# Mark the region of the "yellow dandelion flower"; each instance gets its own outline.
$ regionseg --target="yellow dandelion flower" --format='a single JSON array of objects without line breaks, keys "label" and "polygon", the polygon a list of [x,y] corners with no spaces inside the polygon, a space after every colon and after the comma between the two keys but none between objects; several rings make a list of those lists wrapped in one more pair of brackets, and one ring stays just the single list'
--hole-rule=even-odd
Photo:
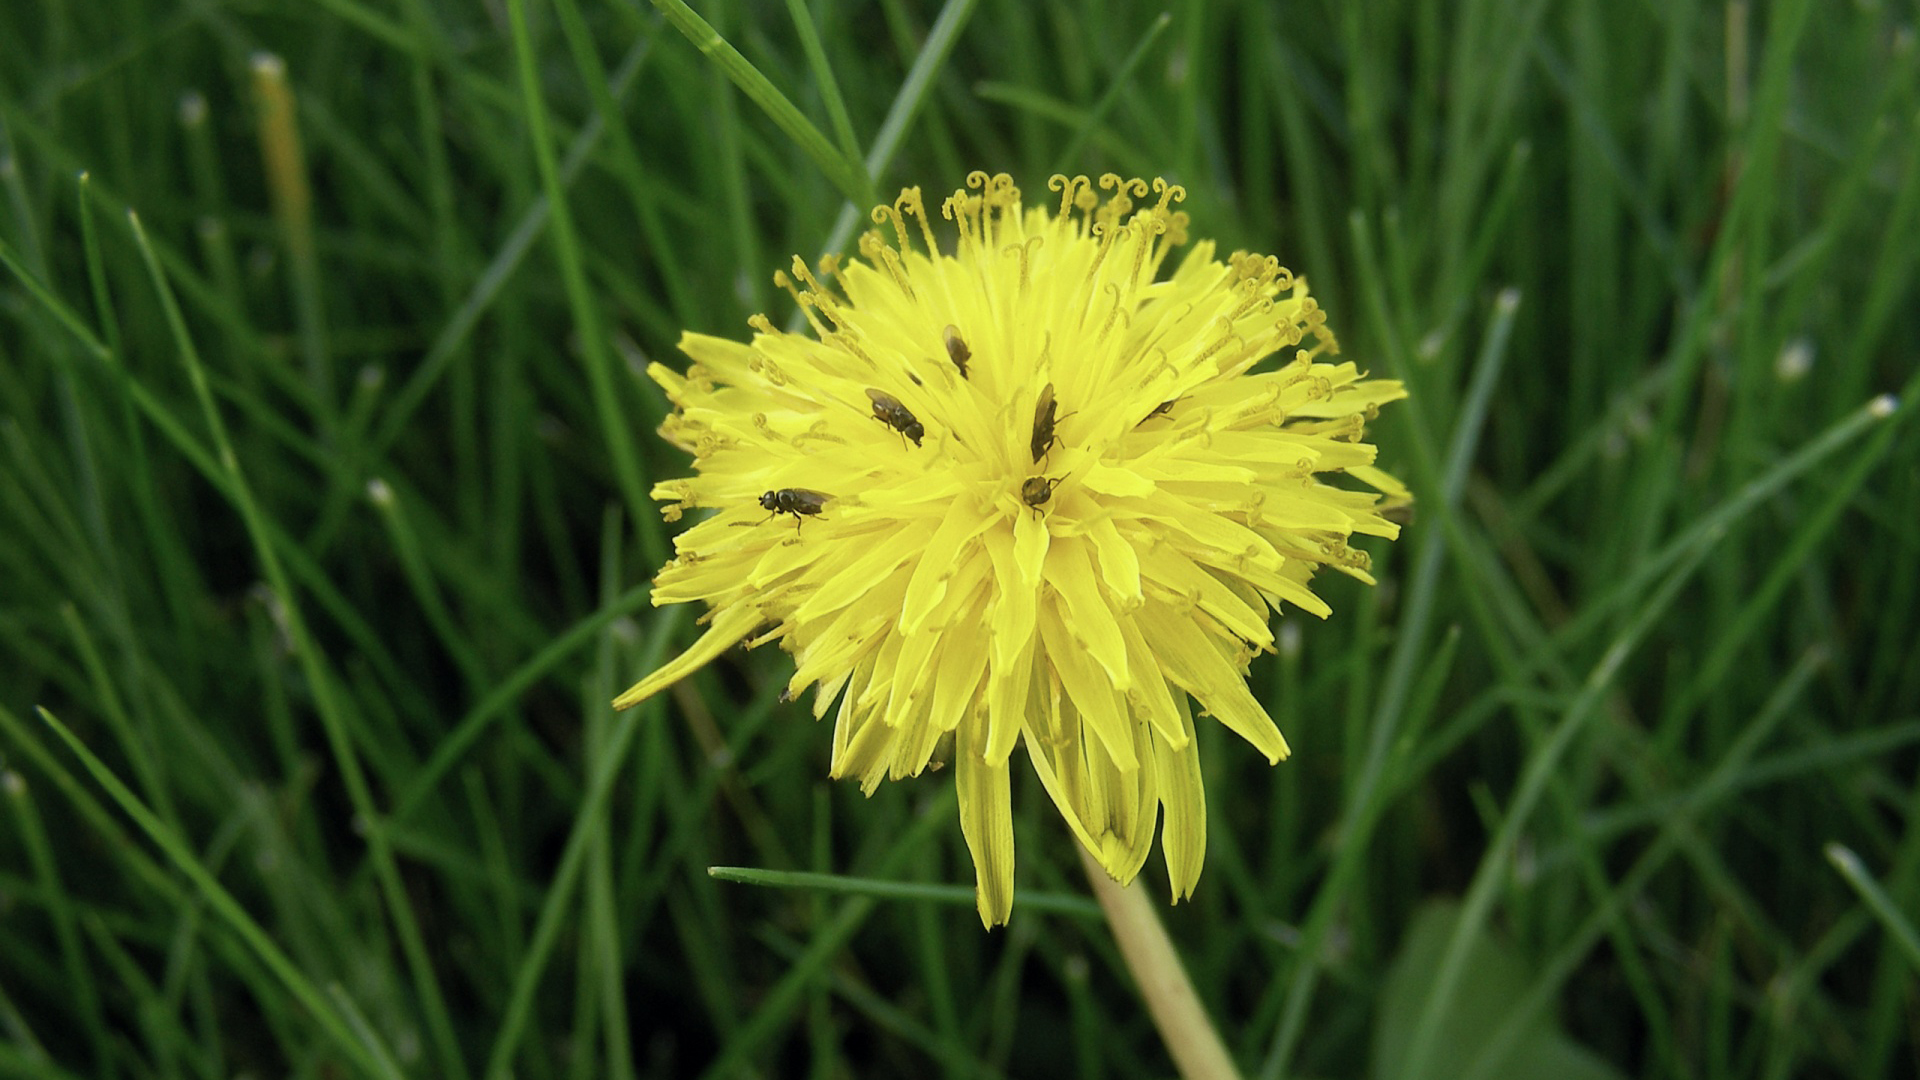
[{"label": "yellow dandelion flower", "polygon": [[1206,818],[1191,701],[1275,762],[1289,753],[1284,737],[1244,682],[1250,657],[1272,648],[1268,609],[1330,613],[1308,582],[1323,565],[1372,581],[1352,534],[1397,535],[1380,510],[1408,495],[1362,440],[1366,421],[1404,388],[1329,359],[1338,348],[1305,284],[1271,257],[1236,253],[1222,263],[1202,240],[1163,278],[1168,251],[1187,239],[1181,187],[1113,176],[1050,179],[1058,208],[1025,206],[1009,176],[976,173],[939,208],[959,237],[945,254],[917,187],[875,211],[858,260],[823,259],[818,277],[799,259],[775,280],[793,293],[814,334],[783,333],[759,315],[749,344],[688,332],[680,347],[694,362],[684,376],[656,363],[649,371],[677,407],[661,434],[694,455],[694,476],[657,485],[669,521],[695,506],[713,512],[676,539],[677,556],[655,578],[654,604],[706,601],[708,630],[690,649],[622,694],[615,707],[633,706],[737,644],[777,641],[797,660],[788,695],[813,687],[816,718],[837,706],[830,773],[874,786],[952,760],[983,923],[1006,922],[1014,888],[1009,759],[1021,747],[1074,834],[1117,881],[1131,881],[1145,862],[1157,821],[1174,899],[1191,895],[1203,865]]}]

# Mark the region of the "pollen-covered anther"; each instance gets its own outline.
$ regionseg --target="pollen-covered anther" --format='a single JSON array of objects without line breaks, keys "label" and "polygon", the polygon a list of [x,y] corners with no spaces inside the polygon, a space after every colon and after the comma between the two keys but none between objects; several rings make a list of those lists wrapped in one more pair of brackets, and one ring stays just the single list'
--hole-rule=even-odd
[{"label": "pollen-covered anther", "polygon": [[1033,252],[1044,245],[1044,236],[1036,235],[1027,238],[1021,244],[1004,246],[1001,254],[1013,256],[1019,263],[1019,287],[1023,295],[1029,291],[1031,286],[1031,273],[1030,269]]},{"label": "pollen-covered anther", "polygon": [[835,433],[830,422],[823,419],[816,422],[810,426],[808,430],[793,438],[793,444],[797,446],[809,441],[827,442],[846,446],[850,441]]},{"label": "pollen-covered anther", "polygon": [[1086,175],[1067,176],[1063,174],[1054,174],[1048,179],[1047,186],[1050,191],[1061,192],[1061,197],[1057,218],[1063,221],[1069,219],[1072,209],[1086,209],[1079,200],[1090,198],[1097,202],[1097,196],[1092,195],[1092,184]]},{"label": "pollen-covered anther", "polygon": [[878,253],[894,282],[908,300],[917,302],[918,298],[910,278],[896,251],[883,243],[878,246]]},{"label": "pollen-covered anther", "polygon": [[1171,203],[1184,201],[1187,195],[1185,188],[1181,185],[1168,183],[1164,178],[1156,177],[1152,183],[1152,190],[1161,196],[1155,210],[1160,213],[1165,213]]},{"label": "pollen-covered anther", "polygon": [[911,250],[907,232],[903,217],[896,205],[883,205],[874,206],[870,214],[870,219],[876,224],[892,224],[900,253]]},{"label": "pollen-covered anther", "polygon": [[754,413],[751,418],[751,422],[758,433],[766,438],[778,442],[785,443],[789,441],[773,429],[769,416],[764,413]]},{"label": "pollen-covered anther", "polygon": [[862,362],[868,371],[876,370],[878,366],[873,359],[860,345],[857,335],[847,332],[838,332],[826,336],[825,341],[833,347]]},{"label": "pollen-covered anther", "polygon": [[919,225],[929,258],[939,253],[938,241],[933,232],[920,186],[904,188],[894,204],[895,208],[906,216],[914,218]]},{"label": "pollen-covered anther", "polygon": [[1243,319],[1267,314],[1274,308],[1274,300],[1270,296],[1255,294],[1247,298],[1226,317],[1236,323]]},{"label": "pollen-covered anther", "polygon": [[1110,282],[1105,286],[1105,290],[1113,296],[1113,303],[1103,324],[1096,341],[1104,342],[1116,321],[1126,324],[1130,322],[1130,315],[1125,309],[1125,300],[1123,290],[1119,283]]},{"label": "pollen-covered anther", "polygon": [[759,375],[769,383],[778,387],[783,387],[789,384],[789,379],[777,364],[760,354],[756,354],[748,360],[748,369],[754,373]]}]

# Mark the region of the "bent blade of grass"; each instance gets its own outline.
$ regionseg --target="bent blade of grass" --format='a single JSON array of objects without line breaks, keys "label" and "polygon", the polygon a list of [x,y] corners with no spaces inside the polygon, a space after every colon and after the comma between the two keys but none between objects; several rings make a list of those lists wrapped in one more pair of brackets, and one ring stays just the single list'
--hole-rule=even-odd
[{"label": "bent blade of grass", "polygon": [[1831,842],[1823,848],[1827,860],[1857,893],[1869,911],[1887,931],[1916,973],[1920,975],[1920,934],[1897,900],[1888,893],[1873,876],[1856,853],[1841,843]]},{"label": "bent blade of grass", "polygon": [[110,362],[113,358],[112,350],[96,336],[83,318],[55,294],[23,261],[23,255],[4,238],[0,236],[0,263],[13,273],[14,277],[42,308],[72,334],[75,340],[96,359]]},{"label": "bent blade of grass", "polygon": [[36,710],[42,719],[67,746],[95,781],[192,883],[200,897],[243,941],[367,1075],[401,1080],[402,1075],[376,1033],[340,1013],[335,999],[313,984],[191,851],[187,844],[160,820],[98,757],[47,708]]},{"label": "bent blade of grass", "polygon": [[[1416,556],[1395,649],[1373,719],[1373,735],[1365,764],[1340,819],[1338,854],[1303,926],[1301,960],[1287,991],[1280,1023],[1259,1075],[1266,1080],[1280,1078],[1302,1033],[1319,972],[1315,957],[1364,861],[1368,835],[1387,805],[1382,784],[1432,616],[1447,544],[1460,544],[1457,507],[1503,364],[1520,300],[1518,290],[1508,289],[1500,294],[1471,378],[1466,404],[1457,420],[1445,459],[1436,461],[1437,447],[1417,409],[1406,414],[1415,431],[1415,453],[1429,490],[1439,493],[1439,517],[1450,527],[1427,539]],[[1395,374],[1411,373],[1404,354],[1392,358]],[[1376,298],[1382,296],[1377,282],[1371,280],[1365,292]],[[1385,320],[1386,312],[1375,304],[1375,318]]]},{"label": "bent blade of grass", "polygon": [[1528,763],[1498,831],[1492,840],[1463,902],[1461,919],[1442,959],[1429,1000],[1412,1037],[1405,1060],[1408,1075],[1423,1075],[1439,1034],[1441,1019],[1462,978],[1467,946],[1488,916],[1523,823],[1543,794],[1559,760],[1611,687],[1613,677],[1734,522],[1760,502],[1760,493],[1776,490],[1790,477],[1902,409],[1890,395],[1882,395],[1840,421],[1806,447],[1749,484],[1678,537],[1671,546],[1673,568],[1622,633],[1611,642],[1582,685],[1579,696],[1564,713],[1561,722]]},{"label": "bent blade of grass", "polygon": [[1149,50],[1171,23],[1171,13],[1163,11],[1151,24],[1116,71],[1107,89],[1086,114],[1080,126],[1057,157],[1049,173],[1063,173],[1072,165],[1129,83],[1133,72],[1145,58]]},{"label": "bent blade of grass", "polygon": [[72,895],[61,877],[54,846],[38,808],[31,787],[18,774],[10,771],[0,772],[0,797],[11,803],[28,859],[43,893],[61,956],[63,974],[74,991],[81,1016],[81,1025],[92,1045],[94,1067],[105,1080],[117,1075],[109,1049],[111,1042],[105,1020],[101,995],[93,977],[93,965],[89,965],[79,930],[80,916],[84,903]]},{"label": "bent blade of grass", "polygon": [[[512,1057],[532,1016],[532,1009],[543,971],[557,945],[593,841],[606,824],[612,792],[641,723],[656,718],[666,699],[662,697],[619,715],[602,748],[553,876],[524,956],[514,974],[510,996],[502,1014],[485,1073],[486,1080],[508,1080]],[[662,651],[672,632],[664,628],[656,637],[652,647]]]},{"label": "bent blade of grass", "polygon": [[[645,605],[652,592],[650,584],[631,589],[563,633],[500,682],[437,744],[435,751],[397,799],[388,820],[398,822],[417,810],[429,793],[495,720],[528,688],[593,639],[609,623]],[[657,618],[651,647],[640,666],[650,670],[676,632],[686,609],[673,606]]]},{"label": "bent blade of grass", "polygon": [[812,159],[845,197],[859,205],[872,205],[874,198],[871,180],[854,157],[842,155],[824,135],[763,74],[682,0],[653,0],[669,22],[687,38]]},{"label": "bent blade of grass", "polygon": [[640,544],[650,564],[665,562],[668,548],[659,522],[651,511],[649,474],[620,402],[614,362],[597,300],[587,278],[582,249],[548,133],[547,109],[540,88],[524,0],[509,0],[508,11],[520,80],[523,112],[530,131],[535,163],[550,210],[551,226],[549,231],[575,325],[597,415],[618,483],[639,533]]},{"label": "bent blade of grass", "polygon": [[837,138],[845,160],[855,161],[860,159],[859,143],[831,64],[827,57],[816,26],[804,0],[786,0],[786,6]]},{"label": "bent blade of grass", "polygon": [[[924,43],[896,94],[863,164],[865,174],[871,184],[886,172],[917,115],[979,0],[948,0],[930,30]],[[850,201],[842,209],[822,247],[823,253],[842,250],[871,202]],[[801,316],[796,311],[790,330],[802,325]]]},{"label": "bent blade of grass", "polygon": [[[1885,456],[1900,426],[1886,423],[1860,453],[1854,455],[1845,473],[1829,487],[1822,502],[1810,513],[1805,514],[1784,551],[1728,623],[1731,629],[1716,640],[1712,649],[1696,668],[1697,674],[1669,709],[1669,716],[1685,716],[1701,706],[1731,667],[1742,645],[1765,625],[1762,618],[1782,597]],[[1896,399],[1911,402],[1920,392],[1920,372],[1915,372]]]},{"label": "bent blade of grass", "polygon": [[[137,214],[129,211],[129,224],[211,436],[230,499],[242,519],[260,569],[283,606],[287,631],[292,638],[324,732],[357,817],[370,824],[380,816],[350,732],[350,721],[335,680],[307,626],[302,607],[281,562],[269,519],[256,499],[230,439],[201,360],[164,271]],[[441,1066],[455,1080],[463,1080],[469,1075],[452,1028],[450,1015],[405,886],[382,830],[367,828],[367,847],[391,920],[402,947]]]},{"label": "bent blade of grass", "polygon": [[[485,316],[490,311],[532,247],[546,229],[551,213],[551,201],[543,191],[531,200],[500,247],[473,284],[462,303],[438,333],[411,377],[392,397],[383,420],[363,451],[365,461],[377,461],[397,441]],[[569,187],[592,156],[609,126],[606,115],[596,112],[574,137],[560,166],[561,187]],[[650,37],[634,44],[611,79],[610,92],[614,101],[622,100],[636,79],[653,41]]]},{"label": "bent blade of grass", "polygon": [[[702,1072],[700,1080],[719,1080],[736,1075],[744,1061],[783,1025],[800,1006],[804,992],[820,978],[833,954],[863,925],[879,900],[871,895],[856,895],[841,907],[830,923],[818,932],[802,954],[763,999],[753,1015],[734,1033],[716,1059]],[[928,841],[935,829],[950,823],[957,801],[955,789],[947,788],[936,803],[900,837],[875,869],[884,874],[896,868]]]},{"label": "bent blade of grass", "polygon": [[1445,1017],[1466,975],[1467,953],[1486,922],[1518,846],[1520,831],[1547,790],[1562,758],[1599,710],[1621,667],[1650,632],[1715,546],[1718,535],[1700,538],[1627,627],[1604,652],[1583,683],[1579,696],[1566,710],[1559,723],[1529,759],[1497,831],[1488,841],[1487,849],[1462,902],[1459,919],[1436,968],[1433,986],[1402,1060],[1405,1076],[1426,1077]]},{"label": "bent blade of grass", "polygon": [[1693,830],[1695,818],[1717,802],[1730,801],[1740,793],[1750,762],[1787,716],[1816,672],[1829,660],[1826,649],[1819,646],[1805,651],[1712,771],[1651,822],[1658,827],[1655,839],[1559,948],[1524,997],[1508,1009],[1498,1028],[1489,1036],[1473,1062],[1459,1080],[1481,1080],[1489,1075],[1538,1018],[1549,1015],[1562,989],[1627,904],[1643,894],[1644,885],[1667,862]]},{"label": "bent blade of grass", "polygon": [[[707,873],[717,880],[777,888],[810,889],[895,900],[929,902],[971,909],[976,904],[975,889],[969,886],[937,884],[810,872],[782,871],[732,866],[708,866]],[[1098,904],[1085,897],[1061,893],[1016,891],[1016,905],[1027,910],[1095,920],[1102,918]]]}]

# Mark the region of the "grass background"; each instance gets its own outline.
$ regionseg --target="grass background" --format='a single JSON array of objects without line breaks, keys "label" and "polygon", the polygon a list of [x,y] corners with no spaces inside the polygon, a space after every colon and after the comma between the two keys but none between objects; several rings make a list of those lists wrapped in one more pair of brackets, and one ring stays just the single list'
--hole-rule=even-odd
[{"label": "grass background", "polygon": [[[1911,3],[1474,0],[1459,4],[814,3],[354,0],[302,4],[49,0],[0,6],[0,1075],[44,1077],[1163,1076],[1171,1071],[1073,869],[1069,835],[1030,776],[1016,788],[1022,896],[1010,928],[982,933],[946,774],[860,794],[824,779],[829,732],[776,698],[791,663],[775,650],[733,656],[634,714],[609,714],[609,697],[692,635],[691,615],[645,602],[669,537],[644,492],[687,464],[652,435],[665,403],[638,371],[688,329],[743,337],[749,313],[791,314],[770,271],[847,242],[854,205],[907,183],[947,192],[972,168],[1011,172],[1034,199],[1052,170],[1162,175],[1187,186],[1195,235],[1269,252],[1310,277],[1349,356],[1414,388],[1376,427],[1384,461],[1417,489],[1417,519],[1399,544],[1374,548],[1381,588],[1327,578],[1331,621],[1291,620],[1252,678],[1297,751],[1274,769],[1215,729],[1203,734],[1213,831],[1200,891],[1166,918],[1248,1076],[1893,1077],[1920,1074],[1920,512],[1920,439],[1911,418],[1920,345],[1920,73]],[[715,880],[715,864],[772,870],[784,889]]]}]

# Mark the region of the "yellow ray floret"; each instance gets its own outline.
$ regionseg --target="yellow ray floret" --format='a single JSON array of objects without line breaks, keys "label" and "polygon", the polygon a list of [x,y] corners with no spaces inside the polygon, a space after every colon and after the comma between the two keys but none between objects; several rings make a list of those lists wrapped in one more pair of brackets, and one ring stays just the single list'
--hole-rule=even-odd
[{"label": "yellow ray floret", "polygon": [[676,407],[661,434],[694,455],[694,475],[656,486],[667,520],[702,511],[655,580],[654,603],[706,602],[711,624],[693,647],[619,696],[615,707],[631,707],[739,644],[777,640],[797,661],[789,694],[815,687],[815,716],[836,712],[830,772],[872,787],[951,760],[984,924],[1005,923],[1013,900],[1010,757],[1021,748],[1075,836],[1118,881],[1137,875],[1158,829],[1174,898],[1189,896],[1202,870],[1206,830],[1194,705],[1275,762],[1289,753],[1286,740],[1244,681],[1249,658],[1273,646],[1267,620],[1285,604],[1324,618],[1331,611],[1310,587],[1322,565],[1371,581],[1352,535],[1397,536],[1384,511],[1410,499],[1363,440],[1367,422],[1405,390],[1345,363],[1306,284],[1271,257],[1237,253],[1221,261],[1203,240],[1171,269],[1168,254],[1187,239],[1182,189],[1159,180],[1052,178],[1050,205],[1027,206],[1009,176],[975,173],[937,209],[956,237],[944,244],[917,187],[877,210],[855,260],[825,259],[817,274],[798,259],[775,279],[793,294],[811,332],[784,333],[758,315],[748,344],[688,333],[680,345],[692,362],[683,374],[656,363],[649,372]]}]

